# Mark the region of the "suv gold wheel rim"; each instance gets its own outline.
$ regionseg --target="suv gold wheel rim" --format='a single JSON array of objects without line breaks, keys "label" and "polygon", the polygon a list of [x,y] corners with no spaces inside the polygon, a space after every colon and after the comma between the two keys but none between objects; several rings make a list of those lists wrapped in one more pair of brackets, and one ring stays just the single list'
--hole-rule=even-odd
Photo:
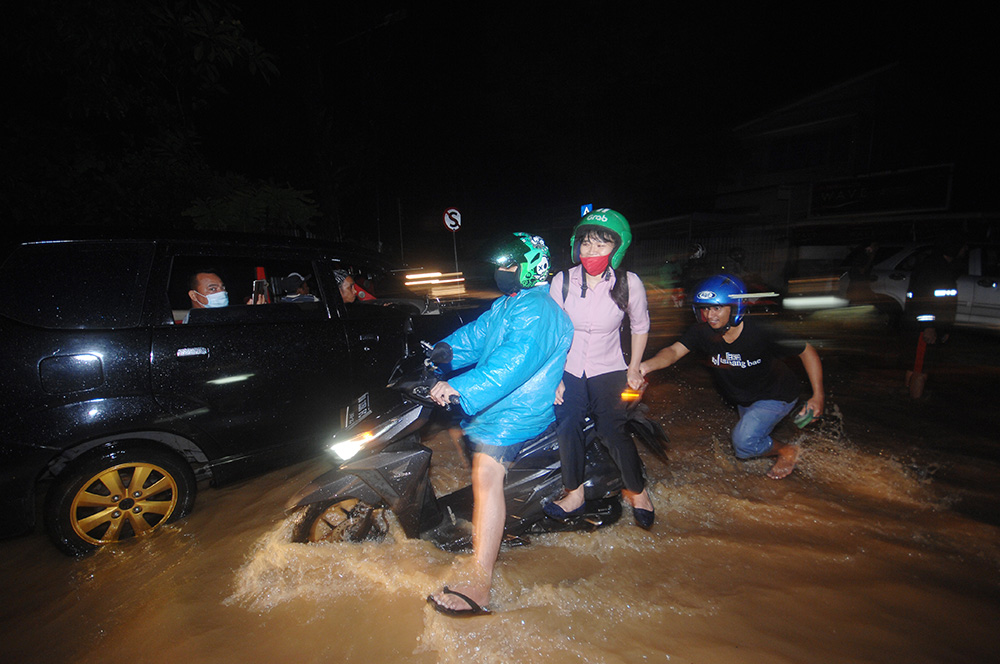
[{"label": "suv gold wheel rim", "polygon": [[100,471],[87,480],[73,498],[70,515],[73,530],[82,539],[91,545],[102,545],[135,535],[142,535],[154,529],[170,517],[177,505],[178,491],[175,479],[162,467],[148,463],[135,462],[121,464]]}]

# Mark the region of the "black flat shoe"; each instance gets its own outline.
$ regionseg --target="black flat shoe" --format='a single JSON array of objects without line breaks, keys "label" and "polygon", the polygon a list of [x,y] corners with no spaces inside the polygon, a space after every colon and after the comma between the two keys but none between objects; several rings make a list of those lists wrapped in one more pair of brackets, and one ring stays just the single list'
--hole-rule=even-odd
[{"label": "black flat shoe", "polygon": [[554,519],[562,521],[575,516],[582,514],[584,511],[585,504],[581,504],[578,508],[570,511],[565,510],[554,501],[543,505],[543,512],[548,516]]},{"label": "black flat shoe", "polygon": [[653,510],[649,510],[638,508],[633,508],[633,514],[636,524],[643,529],[648,530],[652,527],[655,519],[655,513]]}]

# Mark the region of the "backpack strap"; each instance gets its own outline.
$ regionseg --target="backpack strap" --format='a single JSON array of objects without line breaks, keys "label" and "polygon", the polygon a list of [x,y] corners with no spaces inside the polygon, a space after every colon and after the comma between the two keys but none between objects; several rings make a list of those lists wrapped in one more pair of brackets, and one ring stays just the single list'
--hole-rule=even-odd
[{"label": "backpack strap", "polygon": [[[623,270],[621,275],[616,269],[616,280],[620,278],[625,278],[622,287],[624,291],[625,299],[625,308],[624,310],[627,315],[629,296],[628,272]],[[564,269],[562,272],[563,279],[562,284],[562,301],[564,305],[569,292],[569,269]]]},{"label": "backpack strap", "polygon": [[623,289],[625,297],[625,310],[626,316],[628,311],[629,293],[629,288],[628,271],[623,270],[624,281],[623,285]]}]

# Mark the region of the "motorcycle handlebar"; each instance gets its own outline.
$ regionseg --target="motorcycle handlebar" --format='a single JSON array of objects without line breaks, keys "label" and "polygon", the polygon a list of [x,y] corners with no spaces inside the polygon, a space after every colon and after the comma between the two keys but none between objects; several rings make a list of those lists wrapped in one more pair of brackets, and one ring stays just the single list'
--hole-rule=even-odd
[{"label": "motorcycle handlebar", "polygon": [[[412,377],[408,380],[404,378],[395,382],[392,387],[407,397],[428,406],[439,407],[441,406],[430,397],[430,392],[439,379],[436,375],[431,372],[425,370],[419,372],[418,376]],[[452,395],[449,399],[449,405],[443,407],[448,411],[453,406],[458,407],[461,399],[456,395]]]},{"label": "motorcycle handlebar", "polygon": [[[415,384],[410,383],[398,385],[398,389],[409,397],[426,405],[435,407],[443,407],[433,400],[430,396],[430,388],[425,384]],[[452,407],[460,407],[460,398],[456,395],[450,396],[448,405],[443,406],[444,410],[451,410]]]}]

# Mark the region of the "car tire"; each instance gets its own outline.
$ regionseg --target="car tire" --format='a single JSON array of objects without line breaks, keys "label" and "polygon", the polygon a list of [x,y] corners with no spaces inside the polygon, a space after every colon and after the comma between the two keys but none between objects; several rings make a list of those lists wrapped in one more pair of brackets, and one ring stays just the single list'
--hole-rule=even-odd
[{"label": "car tire", "polygon": [[171,452],[147,446],[102,448],[83,457],[64,470],[55,481],[47,496],[44,513],[46,529],[53,543],[67,555],[80,556],[106,545],[135,536],[143,536],[170,522],[187,515],[193,508],[197,487],[192,469],[182,458]]}]

